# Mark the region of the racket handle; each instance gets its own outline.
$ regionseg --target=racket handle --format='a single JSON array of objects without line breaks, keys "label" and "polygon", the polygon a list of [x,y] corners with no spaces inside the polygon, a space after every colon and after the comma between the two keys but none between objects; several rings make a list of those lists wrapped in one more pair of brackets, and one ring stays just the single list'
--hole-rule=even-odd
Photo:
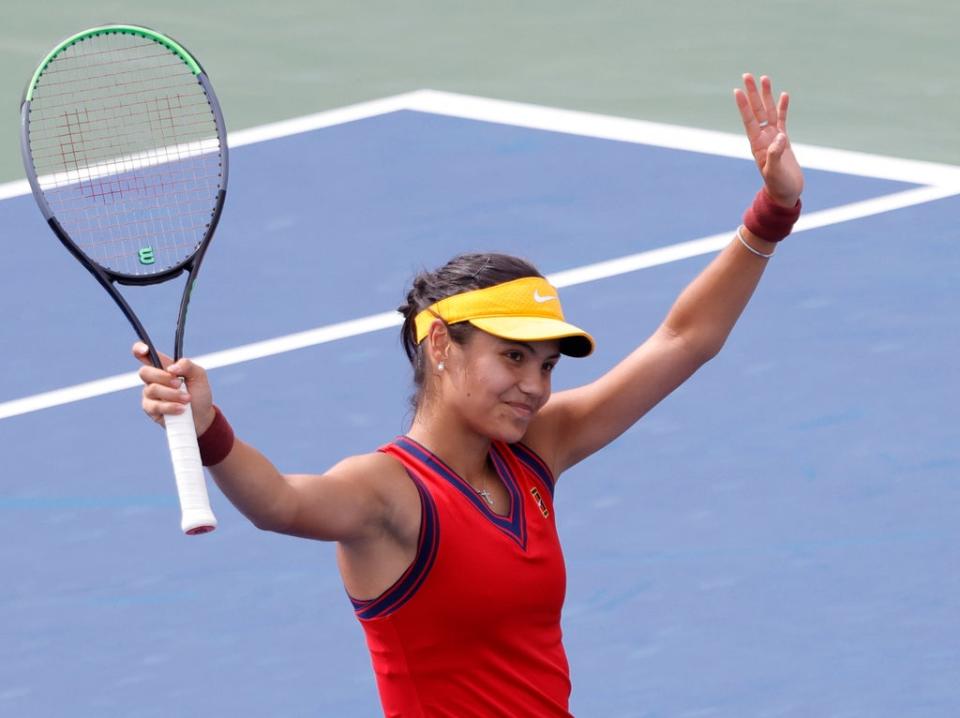
[{"label": "racket handle", "polygon": [[[186,403],[184,413],[165,415],[166,432],[180,501],[182,517],[181,526],[184,533],[190,535],[206,533],[215,530],[217,523],[210,506],[197,439],[191,405]],[[186,393],[185,383],[181,383],[180,391]]]}]

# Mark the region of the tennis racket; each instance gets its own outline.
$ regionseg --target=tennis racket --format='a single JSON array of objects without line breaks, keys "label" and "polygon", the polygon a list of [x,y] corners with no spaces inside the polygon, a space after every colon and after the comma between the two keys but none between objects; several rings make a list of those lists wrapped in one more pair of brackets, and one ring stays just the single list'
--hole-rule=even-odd
[{"label": "tennis racket", "polygon": [[[228,174],[228,156],[225,126],[216,96],[200,64],[182,45],[158,32],[139,26],[114,25],[92,28],[65,39],[44,58],[30,80],[21,105],[21,149],[28,180],[44,218],[64,246],[91,273],[115,301],[148,349],[153,365],[162,366],[154,343],[115,285],[141,286],[165,282],[187,272],[175,330],[174,359],[181,358],[187,307],[200,264],[217,225],[224,201]],[[183,531],[188,534],[207,533],[217,526],[210,508],[190,405],[182,414],[165,416],[166,429],[181,507]]]}]

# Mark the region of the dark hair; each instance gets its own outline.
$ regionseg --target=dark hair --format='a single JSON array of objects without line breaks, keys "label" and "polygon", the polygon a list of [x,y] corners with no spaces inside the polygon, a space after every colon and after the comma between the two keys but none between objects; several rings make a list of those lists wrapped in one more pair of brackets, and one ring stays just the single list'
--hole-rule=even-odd
[{"label": "dark hair", "polygon": [[[411,397],[411,404],[414,411],[419,407],[424,387],[426,367],[422,345],[417,343],[415,317],[436,302],[453,295],[484,288],[521,278],[542,276],[532,264],[515,256],[493,253],[470,253],[456,256],[434,272],[421,272],[414,279],[406,298],[406,303],[397,308],[404,316],[401,337],[403,348],[414,370],[415,393]],[[464,344],[474,329],[468,321],[448,326],[451,339],[459,344]]]}]

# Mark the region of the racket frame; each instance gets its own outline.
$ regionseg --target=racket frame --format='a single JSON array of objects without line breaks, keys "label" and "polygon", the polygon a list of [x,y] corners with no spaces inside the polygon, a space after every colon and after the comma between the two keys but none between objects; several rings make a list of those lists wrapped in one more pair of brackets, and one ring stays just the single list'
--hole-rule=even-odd
[{"label": "racket frame", "polygon": [[[178,313],[174,342],[174,360],[181,358],[187,310],[200,265],[219,222],[225,198],[229,172],[227,137],[224,120],[218,99],[201,65],[181,44],[169,37],[149,28],[131,25],[110,25],[92,28],[70,36],[62,41],[44,58],[25,89],[21,105],[21,153],[30,187],[44,217],[53,232],[70,253],[88,270],[108,293],[123,313],[141,340],[148,346],[151,362],[160,369],[161,363],[154,344],[144,326],[113,283],[129,286],[144,286],[166,282],[187,270],[188,274]],[[74,242],[53,213],[40,186],[30,149],[29,126],[29,113],[33,92],[44,71],[61,52],[78,42],[97,35],[110,33],[136,34],[158,42],[182,59],[194,74],[202,88],[214,116],[220,150],[221,184],[207,229],[195,252],[179,263],[161,272],[149,275],[130,275],[105,268],[96,263]]]},{"label": "racket frame", "polygon": [[[42,61],[25,90],[21,105],[21,152],[28,181],[35,199],[50,228],[63,245],[94,277],[118,306],[140,339],[147,345],[150,359],[155,368],[163,368],[158,353],[146,329],[115,285],[143,286],[161,283],[175,278],[186,271],[187,277],[181,298],[174,339],[174,360],[181,359],[187,311],[198,272],[218,224],[222,212],[229,175],[229,154],[225,124],[219,102],[202,67],[184,47],[169,37],[148,28],[129,25],[113,25],[93,28],[71,36],[60,43]],[[89,37],[113,33],[140,35],[159,43],[178,56],[184,61],[200,85],[213,114],[219,146],[220,183],[212,212],[203,237],[192,254],[177,264],[157,273],[148,275],[130,275],[103,267],[86,254],[71,238],[53,212],[40,185],[30,147],[30,110],[33,92],[45,70],[61,51]],[[167,433],[183,510],[181,528],[189,535],[210,532],[216,527],[216,520],[211,511],[202,472],[191,408],[188,403],[185,414],[168,416]],[[184,491],[202,497],[201,505],[192,504],[191,509],[186,509]]]}]

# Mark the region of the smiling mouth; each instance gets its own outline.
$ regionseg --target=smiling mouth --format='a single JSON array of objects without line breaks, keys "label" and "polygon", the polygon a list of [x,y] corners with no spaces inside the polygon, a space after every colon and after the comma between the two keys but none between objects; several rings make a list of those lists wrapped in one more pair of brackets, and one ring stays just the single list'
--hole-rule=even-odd
[{"label": "smiling mouth", "polygon": [[506,402],[520,417],[527,418],[531,417],[533,415],[534,411],[532,407],[526,404],[513,402]]}]

